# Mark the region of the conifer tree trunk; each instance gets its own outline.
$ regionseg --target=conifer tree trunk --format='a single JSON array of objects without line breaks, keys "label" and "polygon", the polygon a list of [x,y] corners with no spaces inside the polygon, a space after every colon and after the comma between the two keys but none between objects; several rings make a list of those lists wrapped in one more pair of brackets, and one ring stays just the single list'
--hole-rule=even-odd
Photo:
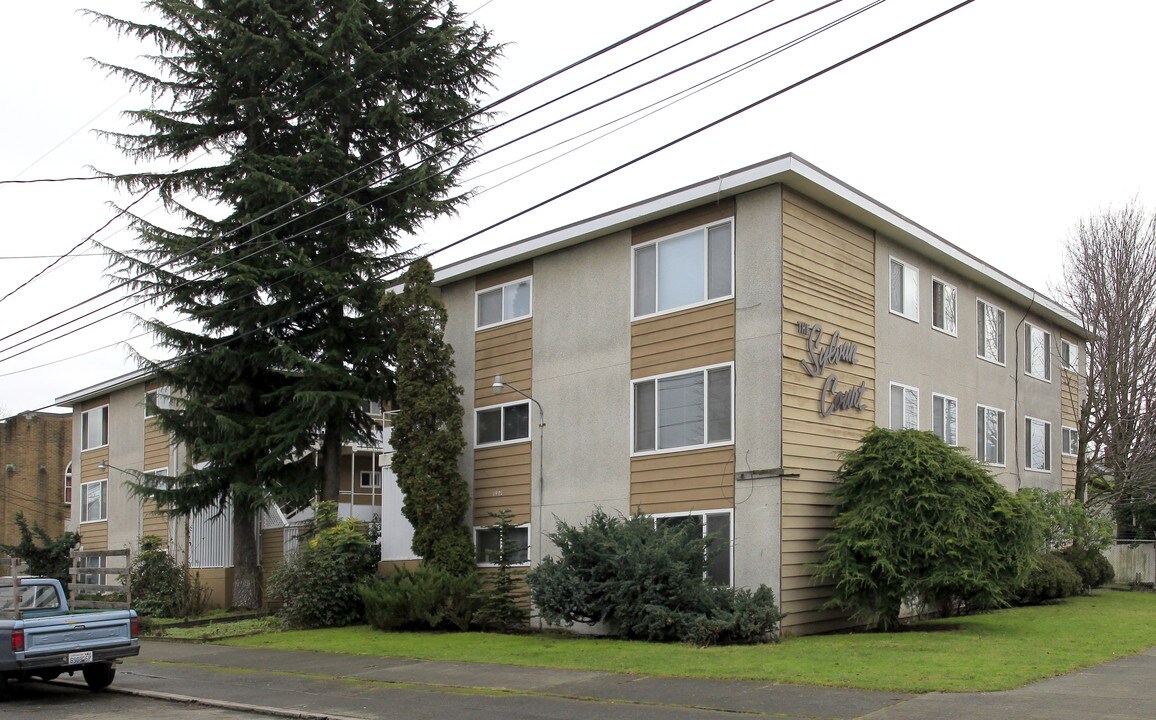
[{"label": "conifer tree trunk", "polygon": [[234,506],[232,516],[233,563],[232,602],[233,607],[256,610],[260,607],[260,579],[257,536],[256,517],[253,512]]}]

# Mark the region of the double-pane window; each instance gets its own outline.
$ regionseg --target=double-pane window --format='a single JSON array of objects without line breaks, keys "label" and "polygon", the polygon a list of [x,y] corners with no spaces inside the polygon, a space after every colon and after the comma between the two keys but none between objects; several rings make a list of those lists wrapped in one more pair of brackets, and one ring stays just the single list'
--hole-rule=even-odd
[{"label": "double-pane window", "polygon": [[1040,471],[1050,471],[1051,442],[1050,437],[1050,423],[1033,418],[1025,418],[1025,455],[1028,469]]},{"label": "double-pane window", "polygon": [[1051,364],[1050,359],[1050,347],[1051,337],[1050,333],[1030,324],[1025,324],[1025,373],[1039,379],[1050,381]]},{"label": "double-pane window", "polygon": [[639,452],[693,447],[732,441],[732,394],[731,367],[728,365],[638,381],[634,383],[634,451]]},{"label": "double-pane window", "polygon": [[717,585],[728,586],[732,581],[732,552],[731,513],[728,511],[659,516],[655,517],[656,527],[674,527],[685,528],[694,536],[701,536],[709,540],[706,551],[707,559],[707,567],[704,578]]},{"label": "double-pane window", "polygon": [[989,361],[1000,364],[1005,364],[1005,314],[1003,310],[982,300],[977,300],[978,346],[978,356]]},{"label": "double-pane window", "polygon": [[958,444],[957,399],[950,397],[933,393],[933,433],[947,444],[953,446]]},{"label": "double-pane window", "polygon": [[1078,371],[1079,367],[1079,351],[1077,345],[1066,340],[1061,340],[1061,352],[1060,354],[1061,364],[1064,370],[1074,371]]},{"label": "double-pane window", "polygon": [[1062,441],[1061,450],[1062,454],[1069,456],[1074,456],[1078,455],[1079,443],[1078,436],[1078,432],[1076,428],[1063,426],[1062,429]]},{"label": "double-pane window", "polygon": [[107,479],[81,484],[82,505],[81,512],[81,522],[88,522],[106,520],[107,499],[106,501]]},{"label": "double-pane window", "polygon": [[108,405],[82,412],[82,450],[90,449],[104,446],[108,444]]},{"label": "double-pane window", "polygon": [[476,410],[476,445],[478,446],[524,440],[529,437],[529,401],[525,401],[506,405]]},{"label": "double-pane window", "polygon": [[479,329],[531,316],[532,278],[524,278],[497,287],[477,292],[477,320],[476,327]]},{"label": "double-pane window", "polygon": [[634,317],[640,317],[669,311],[727,297],[733,293],[733,259],[732,224],[727,222],[695,230],[634,247]]},{"label": "double-pane window", "polygon": [[171,406],[171,390],[167,387],[162,387],[151,390],[145,392],[145,404],[144,413],[146,418],[157,416],[157,410],[168,410]]},{"label": "double-pane window", "polygon": [[527,564],[529,560],[529,526],[524,526],[501,528],[499,527],[477,528],[475,533],[476,563],[484,565],[497,565],[501,563],[503,551],[506,555],[506,564],[515,565]]},{"label": "double-pane window", "polygon": [[932,284],[933,322],[934,328],[952,335],[956,335],[958,326],[957,317],[957,291],[955,287],[933,277]]},{"label": "double-pane window", "polygon": [[890,389],[890,428],[895,429],[919,429],[919,392],[917,388],[891,382]]},{"label": "double-pane window", "polygon": [[979,405],[977,409],[977,456],[980,461],[1001,466],[1005,464],[1005,414],[1003,410]]},{"label": "double-pane window", "polygon": [[918,270],[914,267],[894,258],[890,258],[890,308],[891,312],[918,322]]}]

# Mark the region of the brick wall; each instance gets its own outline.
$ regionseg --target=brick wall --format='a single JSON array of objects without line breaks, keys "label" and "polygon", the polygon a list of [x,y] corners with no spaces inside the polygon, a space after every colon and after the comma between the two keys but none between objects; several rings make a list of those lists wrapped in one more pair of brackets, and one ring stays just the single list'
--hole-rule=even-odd
[{"label": "brick wall", "polygon": [[0,544],[15,544],[20,538],[14,521],[15,513],[22,510],[29,524],[36,523],[54,537],[63,532],[70,509],[64,503],[64,475],[71,456],[72,414],[22,413],[0,421]]}]

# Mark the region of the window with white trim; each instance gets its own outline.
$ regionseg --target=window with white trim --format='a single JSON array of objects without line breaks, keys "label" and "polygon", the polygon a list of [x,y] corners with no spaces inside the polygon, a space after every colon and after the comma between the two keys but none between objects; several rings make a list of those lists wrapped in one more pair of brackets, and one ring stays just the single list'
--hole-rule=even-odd
[{"label": "window with white trim", "polygon": [[919,322],[918,307],[918,269],[893,257],[890,260],[890,311],[894,313],[914,321]]},{"label": "window with white trim", "polygon": [[934,434],[946,443],[953,446],[958,445],[958,434],[957,399],[952,397],[933,393],[933,417],[932,430]]},{"label": "window with white trim", "polygon": [[933,328],[956,337],[958,329],[957,306],[957,288],[933,276],[932,280]]},{"label": "window with white trim", "polygon": [[1003,365],[1005,361],[1005,314],[1002,309],[983,300],[977,300],[977,326],[978,356],[986,360]]},{"label": "window with white trim", "polygon": [[82,450],[86,450],[106,446],[108,442],[108,404],[82,412]]},{"label": "window with white trim", "polygon": [[1061,445],[1061,454],[1074,457],[1078,455],[1079,445],[1078,429],[1072,427],[1062,426]]},{"label": "window with white trim", "polygon": [[107,478],[96,481],[81,484],[81,498],[82,502],[81,513],[81,522],[93,522],[107,519],[107,502],[106,498],[107,484]]},{"label": "window with white trim", "polygon": [[382,473],[379,471],[366,471],[364,470],[359,472],[359,487],[368,489],[371,488],[380,488],[382,481]]},{"label": "window with white trim", "polygon": [[718,585],[727,586],[732,585],[732,550],[733,544],[731,510],[665,514],[658,514],[654,516],[656,527],[688,527],[692,533],[710,539],[706,549],[707,559],[707,567],[703,577]]},{"label": "window with white trim", "polygon": [[493,527],[475,528],[476,563],[483,566],[496,566],[500,564],[503,548],[508,553],[507,563],[511,565],[525,565],[529,563],[529,525],[507,527],[505,534],[502,527]]},{"label": "window with white trim", "polygon": [[1049,472],[1051,468],[1050,462],[1051,448],[1050,423],[1036,418],[1026,417],[1025,422],[1025,450],[1026,468],[1033,471]]},{"label": "window with white trim", "polygon": [[1005,466],[1006,413],[1002,410],[977,404],[977,415],[976,446],[977,458],[981,461],[992,465]]},{"label": "window with white trim", "polygon": [[171,390],[167,387],[160,387],[152,390],[146,391],[144,405],[144,414],[145,418],[155,417],[158,410],[168,410],[171,406]]},{"label": "window with white trim", "polygon": [[670,374],[638,380],[633,383],[633,447],[635,453],[699,447],[732,442],[732,403],[733,395],[732,368],[729,364],[687,372]]},{"label": "window with white trim", "polygon": [[528,401],[521,401],[503,405],[493,406],[476,410],[476,446],[481,446],[524,441],[529,438],[529,428],[530,410]]},{"label": "window with white trim", "polygon": [[1030,376],[1041,380],[1050,381],[1051,377],[1051,362],[1050,349],[1051,337],[1050,333],[1029,323],[1025,323],[1025,373]]},{"label": "window with white trim", "polygon": [[633,246],[633,317],[637,318],[671,311],[729,297],[733,295],[733,251],[732,222],[727,221]]},{"label": "window with white trim", "polygon": [[893,382],[890,386],[890,429],[919,429],[919,392],[917,388]]},{"label": "window with white trim", "polygon": [[1061,365],[1064,370],[1078,372],[1079,368],[1079,347],[1074,343],[1061,339],[1060,354]]},{"label": "window with white trim", "polygon": [[528,277],[476,292],[476,328],[479,329],[517,320],[530,316],[532,308],[532,278]]},{"label": "window with white trim", "polygon": [[63,496],[65,505],[71,505],[73,492],[73,475],[72,464],[70,461],[66,467],[64,477],[64,491]]}]

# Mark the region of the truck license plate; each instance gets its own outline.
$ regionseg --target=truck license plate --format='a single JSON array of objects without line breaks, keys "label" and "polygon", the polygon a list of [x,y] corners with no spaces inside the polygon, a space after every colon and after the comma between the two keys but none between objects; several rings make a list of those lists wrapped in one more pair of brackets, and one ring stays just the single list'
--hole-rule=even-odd
[{"label": "truck license plate", "polygon": [[74,665],[91,663],[93,659],[93,655],[92,651],[81,652],[69,653],[67,661],[69,665]]}]

